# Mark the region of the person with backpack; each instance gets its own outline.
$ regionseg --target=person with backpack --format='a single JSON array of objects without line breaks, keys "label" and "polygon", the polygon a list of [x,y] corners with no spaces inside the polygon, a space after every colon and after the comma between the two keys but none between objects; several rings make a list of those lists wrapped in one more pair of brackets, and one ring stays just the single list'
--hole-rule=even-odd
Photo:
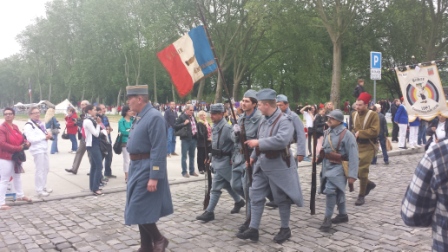
[{"label": "person with backpack", "polygon": [[29,111],[29,116],[30,118],[24,127],[24,134],[26,138],[31,144],[29,151],[32,155],[34,159],[35,167],[35,189],[38,197],[44,197],[48,196],[53,190],[47,187],[47,177],[49,170],[48,140],[53,140],[51,133],[47,131],[45,127],[45,123],[39,120],[40,116],[40,111],[38,107],[31,107]]},{"label": "person with backpack", "polygon": [[[319,229],[325,232],[329,232],[332,224],[344,223],[349,221],[346,208],[345,190],[347,182],[349,183],[350,191],[352,191],[353,185],[357,178],[358,174],[359,157],[357,148],[356,139],[352,133],[351,135],[343,124],[344,120],[344,116],[341,110],[337,109],[328,114],[328,120],[329,130],[325,131],[325,135],[322,148],[325,155],[318,158],[323,159],[321,183],[321,192],[326,195],[326,207],[324,221]],[[334,209],[337,204],[339,214],[335,218],[331,218],[333,215]],[[344,168],[344,162],[347,162],[347,166]]]},{"label": "person with backpack", "polygon": [[86,145],[86,149],[89,154],[90,160],[90,173],[89,188],[95,196],[99,196],[103,195],[102,191],[99,187],[102,176],[102,155],[100,147],[100,135],[101,129],[100,125],[102,121],[100,117],[97,117],[97,111],[93,105],[87,105],[84,110],[86,114],[86,116],[83,122],[83,136]]}]

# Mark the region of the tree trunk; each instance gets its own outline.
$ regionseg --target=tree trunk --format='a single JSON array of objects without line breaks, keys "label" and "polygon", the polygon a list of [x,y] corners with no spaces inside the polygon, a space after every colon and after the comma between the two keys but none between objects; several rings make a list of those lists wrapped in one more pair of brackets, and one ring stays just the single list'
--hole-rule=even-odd
[{"label": "tree trunk", "polygon": [[154,73],[153,77],[154,85],[154,103],[157,103],[158,102],[157,97],[157,84],[156,69],[156,65],[154,61],[154,68],[153,66]]},{"label": "tree trunk", "polygon": [[218,76],[216,90],[215,96],[214,103],[221,103],[222,101],[223,82],[219,72],[218,71]]},{"label": "tree trunk", "polygon": [[49,73],[50,77],[49,82],[49,88],[48,101],[51,101],[52,89],[53,72],[53,67],[51,63],[50,65],[49,68]]},{"label": "tree trunk", "polygon": [[[81,101],[85,100],[84,99],[85,91],[85,87],[83,87],[82,96],[81,97]],[[69,94],[70,96],[71,88],[70,90]]]},{"label": "tree trunk", "polygon": [[125,61],[124,66],[125,73],[127,86],[131,85],[130,84],[129,81],[129,67],[127,57],[126,52],[124,52]]},{"label": "tree trunk", "polygon": [[333,63],[332,80],[331,89],[330,100],[333,104],[335,108],[339,108],[340,96],[340,92],[341,70],[341,59],[342,55],[341,51],[342,45],[341,39],[336,39],[336,41],[333,41]]},{"label": "tree trunk", "polygon": [[199,83],[199,85],[197,97],[197,101],[200,102],[201,102],[203,96],[203,92],[205,84],[205,78],[203,78]]},{"label": "tree trunk", "polygon": [[117,101],[116,105],[117,107],[120,106],[121,102],[121,96],[122,90],[120,87],[119,92],[117,96]]},{"label": "tree trunk", "polygon": [[172,86],[171,84],[172,92],[172,101],[176,102],[176,101],[175,97],[176,99],[175,88],[174,86],[171,82]]}]

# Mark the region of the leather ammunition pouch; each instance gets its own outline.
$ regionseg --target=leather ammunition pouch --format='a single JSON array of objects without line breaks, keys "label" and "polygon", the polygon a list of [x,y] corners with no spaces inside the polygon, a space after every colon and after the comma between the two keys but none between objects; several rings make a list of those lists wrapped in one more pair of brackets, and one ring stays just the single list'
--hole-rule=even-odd
[{"label": "leather ammunition pouch", "polygon": [[231,152],[223,152],[222,150],[218,149],[212,149],[212,153],[211,151],[213,157],[220,158],[225,156],[229,156],[229,157],[231,156]]},{"label": "leather ammunition pouch", "polygon": [[335,164],[342,164],[342,161],[348,161],[348,157],[346,155],[342,155],[339,153],[335,152],[325,153],[325,157],[330,163]]},{"label": "leather ammunition pouch", "polygon": [[258,147],[255,149],[257,157],[261,155],[259,154],[264,154],[266,158],[271,159],[275,159],[281,157],[286,163],[289,168],[290,164],[290,158],[289,145],[288,147],[282,150],[274,150],[264,151],[260,151]]},{"label": "leather ammunition pouch", "polygon": [[[258,146],[255,149],[257,158],[261,154],[265,154],[265,157],[269,159],[275,159],[281,156],[283,160],[284,160],[288,167],[290,167],[290,154],[291,156],[289,149],[289,145],[284,149],[280,150],[276,150],[260,151]],[[271,131],[270,132],[269,137],[271,137],[273,133],[273,129],[274,129],[276,124],[279,120],[283,113],[280,113],[270,127],[271,127]],[[259,131],[258,134],[259,136]]]}]

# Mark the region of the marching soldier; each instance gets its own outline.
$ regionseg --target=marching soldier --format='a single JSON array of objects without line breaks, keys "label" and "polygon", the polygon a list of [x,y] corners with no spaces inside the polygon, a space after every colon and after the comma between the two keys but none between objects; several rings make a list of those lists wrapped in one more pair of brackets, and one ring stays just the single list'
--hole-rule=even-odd
[{"label": "marching soldier", "polygon": [[214,124],[212,131],[212,164],[214,172],[209,204],[206,210],[203,214],[196,217],[197,220],[201,220],[206,222],[214,220],[214,210],[219,200],[222,189],[226,189],[234,200],[235,202],[234,208],[231,211],[231,213],[238,213],[245,204],[245,202],[231,187],[230,183],[232,175],[232,171],[231,158],[233,150],[233,141],[231,137],[232,133],[232,126],[228,124],[224,117],[224,105],[220,103],[211,105],[210,111],[212,120]]},{"label": "marching soldier", "polygon": [[[276,97],[278,108],[285,114],[290,116],[292,120],[293,128],[294,126],[293,141],[291,144],[291,154],[295,158],[297,166],[299,162],[303,161],[306,154],[306,140],[303,123],[299,117],[296,113],[290,110],[289,105],[288,99],[285,95],[281,94]],[[271,200],[270,202],[266,203],[266,206],[276,208],[277,206],[274,201]]]},{"label": "marching soldier", "polygon": [[356,111],[352,114],[353,122],[353,134],[354,132],[358,144],[359,160],[359,169],[358,173],[359,183],[359,195],[355,205],[358,206],[365,204],[365,198],[369,193],[372,190],[376,187],[376,184],[368,179],[369,171],[369,167],[372,160],[377,151],[377,140],[380,130],[380,123],[378,114],[368,109],[368,105],[372,96],[366,92],[362,92],[359,96],[356,102]]},{"label": "marching soldier", "polygon": [[[262,115],[257,108],[257,104],[258,102],[256,96],[257,92],[253,90],[247,90],[241,102],[241,107],[244,113],[238,120],[238,124],[233,125],[234,133],[234,143],[235,149],[232,161],[232,175],[231,186],[238,194],[249,199],[248,191],[249,189],[249,182],[248,175],[245,171],[246,165],[242,144],[241,143],[242,139],[250,140],[251,139],[257,139],[258,128],[262,118]],[[247,200],[246,222],[239,228],[239,232],[242,232],[248,228],[250,219],[250,202]],[[243,145],[249,155],[252,153],[253,149],[247,147],[247,145]]]},{"label": "marching soldier", "polygon": [[277,105],[282,111],[284,113],[292,118],[292,122],[294,127],[294,140],[291,146],[293,156],[296,157],[297,162],[302,162],[306,154],[306,140],[303,122],[301,120],[298,115],[294,112],[290,110],[289,105],[288,98],[284,95],[281,94],[277,96]]},{"label": "marching soldier", "polygon": [[[348,222],[348,216],[346,211],[345,196],[345,187],[346,189],[347,180],[352,191],[354,180],[355,182],[358,172],[358,151],[355,137],[350,133],[346,134],[348,131],[343,124],[344,118],[343,112],[338,109],[331,111],[328,115],[328,123],[330,127],[326,132],[323,142],[322,150],[324,151],[325,155],[319,158],[323,158],[321,185],[321,190],[326,196],[326,204],[325,217],[322,225],[320,229],[325,232],[329,232],[332,224]],[[334,209],[337,204],[339,213],[335,218],[331,219]],[[343,162],[348,160],[348,164],[347,171],[343,166]]]},{"label": "marching soldier", "polygon": [[137,117],[131,129],[126,147],[131,159],[127,189],[125,213],[125,225],[138,224],[141,238],[141,247],[138,251],[164,251],[169,242],[160,232],[156,224],[159,218],[169,215],[173,213],[173,208],[166,167],[166,145],[167,141],[165,121],[161,113],[148,103],[148,89],[147,85],[127,86],[127,102],[131,110],[137,113]]},{"label": "marching soldier", "polygon": [[236,234],[239,239],[250,239],[256,242],[259,238],[259,227],[262,215],[264,209],[265,199],[271,191],[275,202],[278,206],[281,222],[281,227],[279,232],[274,238],[274,242],[281,243],[291,237],[291,231],[289,226],[291,202],[295,203],[299,207],[303,206],[303,198],[295,161],[289,150],[289,144],[292,142],[293,134],[292,120],[290,116],[283,114],[276,104],[276,92],[271,89],[262,89],[257,94],[258,108],[265,117],[261,121],[258,132],[258,139],[254,139],[246,141],[247,146],[255,149],[252,153],[250,162],[253,166],[253,178],[252,185],[250,189],[251,207],[251,220],[248,229],[241,233]]}]

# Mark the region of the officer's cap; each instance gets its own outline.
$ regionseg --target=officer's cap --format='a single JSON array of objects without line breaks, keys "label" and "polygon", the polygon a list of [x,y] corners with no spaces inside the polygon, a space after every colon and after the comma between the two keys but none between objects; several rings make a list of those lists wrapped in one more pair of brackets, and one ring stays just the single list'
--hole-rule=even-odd
[{"label": "officer's cap", "polygon": [[276,100],[276,91],[271,89],[265,88],[267,89],[261,89],[257,94],[257,99],[258,101],[269,100]]},{"label": "officer's cap", "polygon": [[252,98],[257,100],[257,92],[254,90],[250,89],[248,90],[244,93],[244,97],[247,98]]},{"label": "officer's cap", "polygon": [[148,86],[146,85],[137,85],[133,86],[126,86],[127,96],[138,95],[148,95]]},{"label": "officer's cap", "polygon": [[210,108],[210,113],[224,113],[225,109],[223,104],[221,103],[215,103],[217,104],[212,104]]},{"label": "officer's cap", "polygon": [[341,110],[337,109],[336,109],[332,111],[327,115],[330,118],[334,119],[340,122],[344,122],[344,116]]},{"label": "officer's cap", "polygon": [[281,94],[277,96],[277,102],[283,102],[288,103],[288,99],[285,95]]}]

